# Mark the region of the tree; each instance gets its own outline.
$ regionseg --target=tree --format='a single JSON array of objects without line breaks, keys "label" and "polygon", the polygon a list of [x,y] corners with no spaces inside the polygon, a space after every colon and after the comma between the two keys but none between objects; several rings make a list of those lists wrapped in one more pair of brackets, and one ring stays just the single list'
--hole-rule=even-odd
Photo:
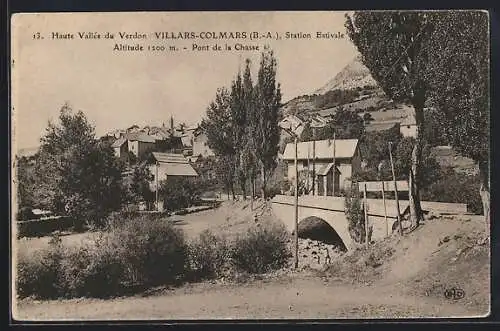
[{"label": "tree", "polygon": [[76,228],[80,230],[85,222],[99,226],[104,217],[110,212],[120,207],[122,197],[121,176],[121,166],[109,144],[101,143],[95,138],[94,129],[88,122],[83,112],[73,113],[69,104],[65,104],[61,110],[59,118],[60,124],[49,123],[46,133],[42,138],[38,161],[35,169],[38,189],[37,193],[41,199],[41,205],[46,208],[57,213],[69,215],[74,218]]},{"label": "tree", "polygon": [[234,184],[234,180],[236,165],[236,160],[234,155],[221,155],[217,157],[215,168],[215,172],[218,179],[221,184],[225,187],[229,199],[230,192],[234,201],[235,197]]},{"label": "tree", "polygon": [[243,197],[243,199],[246,199],[246,192],[247,170],[245,168],[245,164],[243,156],[243,152],[246,143],[247,111],[245,105],[245,97],[241,73],[239,72],[236,79],[232,82],[230,98],[230,107],[233,131],[232,130],[233,136],[232,138],[235,144],[235,151],[238,159],[237,170],[237,175],[240,185]]},{"label": "tree", "polygon": [[154,200],[154,194],[150,187],[150,183],[153,179],[153,175],[149,169],[147,161],[143,161],[132,165],[130,174],[124,179],[128,201],[133,203],[137,203],[143,201],[150,203]]},{"label": "tree", "polygon": [[431,46],[435,51],[428,64],[434,75],[430,82],[432,103],[444,118],[443,124],[449,143],[460,153],[475,160],[479,166],[481,180],[480,193],[486,222],[489,226],[490,197],[489,192],[490,187],[489,170],[489,114],[490,110],[489,95],[489,36],[488,13],[479,11],[449,11],[433,17],[434,25],[440,28],[434,32],[430,41]]},{"label": "tree", "polygon": [[262,182],[261,193],[262,198],[266,198],[266,187],[267,179],[276,166],[276,161],[279,147],[280,131],[278,123],[280,119],[281,93],[280,88],[280,84],[276,82],[277,62],[272,51],[262,53],[261,58],[257,82],[255,88],[255,102],[257,113],[256,117],[257,121],[253,135],[255,139],[255,150],[257,158],[260,161]]},{"label": "tree", "polygon": [[304,125],[302,132],[300,136],[299,141],[304,142],[310,141],[314,140],[313,131],[309,123],[307,121]]},{"label": "tree", "polygon": [[[395,172],[396,177],[399,179],[409,180],[408,175],[410,172],[412,161],[412,151],[414,150],[414,146],[416,142],[414,138],[410,137],[404,137],[399,142],[393,151]],[[422,189],[429,186],[429,185],[438,180],[441,172],[440,166],[431,153],[431,145],[425,144],[422,150],[421,170],[417,179]]]},{"label": "tree", "polygon": [[259,122],[258,117],[255,100],[255,91],[252,80],[250,67],[251,63],[249,59],[247,59],[245,69],[243,76],[243,103],[246,115],[246,124],[244,132],[244,140],[242,144],[243,147],[241,151],[242,157],[242,166],[250,179],[252,208],[253,210],[253,202],[256,192],[256,182],[258,171],[258,159],[256,153],[256,143],[254,133]]},{"label": "tree", "polygon": [[34,170],[34,163],[36,163],[36,155],[31,158],[25,157],[21,157],[17,158],[16,174],[17,188],[17,201],[18,209],[20,210],[25,207],[30,209],[34,207],[36,203],[36,199],[34,194],[36,187],[36,180]]},{"label": "tree", "polygon": [[376,170],[382,161],[389,161],[388,144],[390,141],[393,145],[397,146],[402,138],[399,128],[396,126],[390,129],[382,131],[365,132],[360,140],[360,151],[364,161],[366,162],[366,167],[371,168]]},{"label": "tree", "polygon": [[203,132],[207,135],[208,145],[214,152],[218,160],[216,173],[218,177],[228,190],[232,192],[234,197],[234,180],[237,160],[236,156],[237,148],[234,138],[234,124],[231,109],[231,96],[229,91],[223,87],[218,89],[214,101],[211,102],[207,110],[206,118],[203,119],[200,127]]},{"label": "tree", "polygon": [[330,121],[328,121],[326,126],[318,130],[317,139],[333,139],[335,131],[335,134],[336,139],[359,139],[363,135],[364,129],[363,119],[354,112],[349,111],[342,108],[339,108],[332,117]]},{"label": "tree", "polygon": [[409,186],[410,214],[412,229],[418,226],[423,216],[420,204],[419,187],[418,181],[422,149],[422,131],[424,119],[424,107],[427,100],[430,76],[434,73],[428,69],[428,63],[432,54],[432,49],[428,47],[429,36],[433,29],[430,18],[433,13],[419,12],[394,12],[388,11],[372,12],[354,12],[352,17],[347,16],[346,25],[349,36],[362,56],[362,61],[369,69],[374,78],[389,97],[396,101],[411,103],[414,109],[417,130],[416,140],[412,151],[411,166],[409,170]]}]

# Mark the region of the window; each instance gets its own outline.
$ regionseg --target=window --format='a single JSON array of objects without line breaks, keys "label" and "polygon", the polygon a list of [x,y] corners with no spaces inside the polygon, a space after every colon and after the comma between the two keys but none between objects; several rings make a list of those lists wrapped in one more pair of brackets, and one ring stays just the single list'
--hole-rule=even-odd
[{"label": "window", "polygon": [[304,168],[306,168],[308,163],[307,160],[304,160],[302,163]]}]

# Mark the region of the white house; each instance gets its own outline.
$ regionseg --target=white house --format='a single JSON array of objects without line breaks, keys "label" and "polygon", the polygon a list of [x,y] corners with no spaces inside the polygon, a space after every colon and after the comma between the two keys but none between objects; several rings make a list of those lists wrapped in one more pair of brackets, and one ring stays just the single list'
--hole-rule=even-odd
[{"label": "white house", "polygon": [[415,118],[414,114],[409,114],[400,124],[400,130],[401,134],[405,137],[416,137],[417,131],[416,121]]},{"label": "white house", "polygon": [[125,135],[125,139],[127,139],[128,151],[132,152],[135,156],[140,157],[144,155],[148,152],[154,150],[156,146],[156,139],[142,132],[136,133],[129,133]]},{"label": "white house", "polygon": [[[316,141],[303,142],[297,143],[297,149],[298,171],[309,170],[309,174],[315,174],[314,183],[314,192],[318,195],[330,195],[337,194],[340,189],[346,189],[350,187],[352,176],[361,170],[361,156],[358,144],[358,139],[335,139],[335,149],[333,139]],[[295,180],[295,168],[294,164],[295,156],[295,150],[294,143],[287,144],[283,155],[283,159],[286,163],[288,168],[285,177],[292,181]],[[335,152],[335,167],[333,162],[334,156]],[[313,179],[308,182],[312,185]],[[313,166],[313,159],[315,159],[315,163]]]},{"label": "white house", "polygon": [[196,130],[194,133],[193,137],[192,148],[192,156],[199,156],[206,157],[213,156],[215,155],[208,145],[208,138],[205,133],[201,132],[200,130]]}]

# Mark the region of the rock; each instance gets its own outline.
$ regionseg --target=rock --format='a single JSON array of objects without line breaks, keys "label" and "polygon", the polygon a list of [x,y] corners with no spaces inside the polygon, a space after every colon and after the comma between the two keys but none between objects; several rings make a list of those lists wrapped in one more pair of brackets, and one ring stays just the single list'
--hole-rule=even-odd
[{"label": "rock", "polygon": [[[345,247],[341,239],[336,232],[327,222],[322,219],[317,217],[312,216],[304,219],[298,225],[298,232],[299,238],[310,239],[328,244],[336,245],[340,246]],[[317,242],[316,245],[320,245]]]}]

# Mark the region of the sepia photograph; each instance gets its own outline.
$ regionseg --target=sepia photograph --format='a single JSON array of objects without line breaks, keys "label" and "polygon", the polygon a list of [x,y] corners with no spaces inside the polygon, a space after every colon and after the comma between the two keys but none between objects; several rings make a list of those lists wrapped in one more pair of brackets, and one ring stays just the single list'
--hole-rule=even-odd
[{"label": "sepia photograph", "polygon": [[11,127],[11,318],[18,322],[88,321],[273,320],[316,320],[466,318],[488,317],[491,311],[490,202],[490,17],[486,10],[364,10],[360,11],[146,12],[98,12],[18,13],[11,16],[11,59],[10,63]]}]

